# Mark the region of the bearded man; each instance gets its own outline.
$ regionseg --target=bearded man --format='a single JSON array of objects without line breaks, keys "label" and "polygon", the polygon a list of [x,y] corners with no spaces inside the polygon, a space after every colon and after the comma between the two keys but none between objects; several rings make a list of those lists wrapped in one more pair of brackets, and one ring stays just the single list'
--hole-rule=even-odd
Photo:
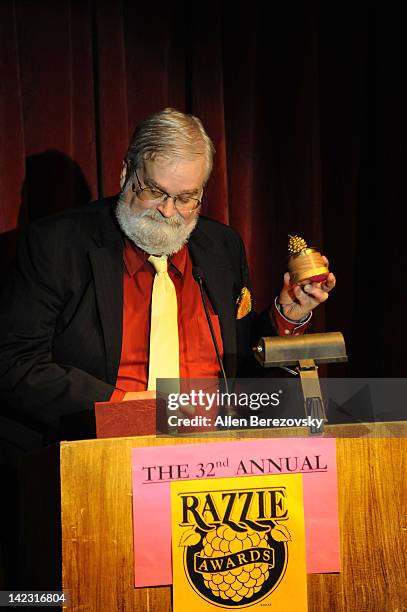
[{"label": "bearded man", "polygon": [[[75,437],[94,436],[93,402],[130,399],[132,392],[155,388],[156,377],[206,378],[219,376],[220,370],[193,267],[201,269],[211,320],[228,377],[248,375],[253,362],[251,348],[260,335],[303,333],[313,309],[326,300],[336,281],[332,272],[325,282],[291,288],[287,272],[280,294],[267,311],[257,315],[250,308],[250,300],[241,308],[241,296],[250,296],[250,282],[243,243],[236,232],[223,224],[199,216],[205,185],[211,173],[214,148],[199,119],[172,109],[165,109],[148,117],[136,128],[123,164],[120,195],[38,221],[31,226],[22,238],[13,274],[3,296],[0,317],[0,388],[10,412],[35,428],[46,430],[49,440],[62,435],[61,421],[69,415],[85,417]],[[156,280],[161,287],[158,300],[153,305]],[[166,343],[173,356],[165,357]],[[170,341],[163,337],[171,326]],[[158,347],[165,350],[160,356],[155,356]]]}]

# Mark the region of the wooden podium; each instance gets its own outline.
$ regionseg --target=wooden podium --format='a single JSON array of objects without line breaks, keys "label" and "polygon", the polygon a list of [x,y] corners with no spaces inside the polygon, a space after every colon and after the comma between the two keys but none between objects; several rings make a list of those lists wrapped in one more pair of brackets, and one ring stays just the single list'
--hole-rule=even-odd
[{"label": "wooden podium", "polygon": [[[304,436],[304,429],[290,429],[288,433],[282,429],[210,433],[210,437],[202,435],[173,438],[148,436],[64,442],[40,452],[35,461],[31,461],[25,485],[31,495],[29,514],[33,524],[32,528],[26,526],[24,540],[28,553],[26,568],[26,588],[51,589],[62,588],[70,592],[69,610],[104,612],[129,611],[161,612],[172,611],[171,586],[134,589],[131,464],[131,448],[141,446],[187,444],[232,439],[263,437]],[[308,576],[308,592],[309,610],[313,612],[365,612],[399,611],[407,609],[406,542],[407,537],[406,444],[407,422],[325,426],[324,436],[337,437],[337,457],[341,554],[341,574],[313,574]],[[60,517],[63,529],[59,530],[58,471],[56,465],[60,467]],[[58,560],[59,545],[62,551],[62,563]],[[53,494],[56,504],[50,504]]]}]

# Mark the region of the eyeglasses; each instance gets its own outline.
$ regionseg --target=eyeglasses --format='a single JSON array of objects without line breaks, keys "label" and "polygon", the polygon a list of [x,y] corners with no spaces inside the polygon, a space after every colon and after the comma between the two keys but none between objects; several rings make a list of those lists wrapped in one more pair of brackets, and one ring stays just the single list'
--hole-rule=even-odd
[{"label": "eyeglasses", "polygon": [[141,183],[136,170],[135,174],[138,184],[138,189],[133,182],[132,187],[132,191],[135,192],[140,201],[147,206],[157,206],[162,203],[164,203],[168,198],[172,198],[174,205],[179,212],[183,214],[189,214],[196,210],[202,203],[200,199],[192,197],[186,194],[182,195],[171,195],[158,189],[147,187],[142,187]]}]

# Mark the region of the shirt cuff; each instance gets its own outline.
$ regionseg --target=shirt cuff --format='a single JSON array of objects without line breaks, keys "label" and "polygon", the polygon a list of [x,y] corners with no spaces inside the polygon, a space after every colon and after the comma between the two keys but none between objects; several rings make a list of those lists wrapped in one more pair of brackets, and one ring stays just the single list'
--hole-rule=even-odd
[{"label": "shirt cuff", "polygon": [[294,321],[287,318],[281,311],[277,302],[277,298],[276,297],[270,313],[277,332],[279,336],[298,335],[302,334],[305,332],[312,317],[312,312],[305,318],[298,321]]},{"label": "shirt cuff", "polygon": [[126,393],[126,391],[116,388],[115,388],[111,396],[109,401],[112,402],[119,402],[123,401],[123,399]]}]

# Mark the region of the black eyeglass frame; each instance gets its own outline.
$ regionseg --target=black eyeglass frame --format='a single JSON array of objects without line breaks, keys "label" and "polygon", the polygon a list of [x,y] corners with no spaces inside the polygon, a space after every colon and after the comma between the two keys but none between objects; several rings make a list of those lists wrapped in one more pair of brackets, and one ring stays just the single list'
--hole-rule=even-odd
[{"label": "black eyeglass frame", "polygon": [[[177,199],[181,196],[169,194],[157,188],[156,191],[161,193],[164,199],[157,198],[158,201],[155,205],[165,202],[168,198],[172,198],[175,208],[183,213],[189,214],[197,210],[202,204],[202,200],[192,197],[191,196],[190,200],[194,200],[197,204],[191,209],[186,209],[181,205],[177,205]],[[133,171],[135,175],[138,183],[139,188],[138,190],[134,188],[135,186],[133,182],[132,186],[132,190],[139,198],[139,193],[145,191],[151,191],[152,189],[148,187],[142,187],[141,183],[136,170]],[[153,203],[154,201],[149,200]]]}]

